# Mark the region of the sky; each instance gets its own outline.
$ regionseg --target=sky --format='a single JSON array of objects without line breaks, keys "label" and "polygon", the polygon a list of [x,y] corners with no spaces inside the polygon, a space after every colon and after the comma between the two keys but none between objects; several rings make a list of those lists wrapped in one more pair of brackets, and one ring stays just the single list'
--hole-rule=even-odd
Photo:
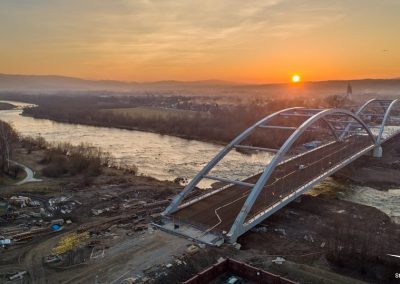
[{"label": "sky", "polygon": [[304,80],[311,81],[340,79],[385,78],[400,77],[400,0],[339,0],[333,1],[311,0],[149,0],[0,0],[0,73],[13,74],[62,75],[93,79],[136,81],[181,80],[201,80],[214,79],[243,82],[261,83],[288,82],[293,74],[299,74]]}]

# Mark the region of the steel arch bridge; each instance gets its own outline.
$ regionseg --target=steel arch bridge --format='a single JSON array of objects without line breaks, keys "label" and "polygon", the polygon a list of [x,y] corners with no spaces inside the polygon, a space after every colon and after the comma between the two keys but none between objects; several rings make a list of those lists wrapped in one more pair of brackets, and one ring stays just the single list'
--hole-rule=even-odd
[{"label": "steel arch bridge", "polygon": [[[382,143],[400,133],[400,111],[398,100],[384,100],[374,99],[367,102],[354,112],[343,109],[313,109],[297,107],[285,109],[274,113],[262,119],[247,129],[233,140],[216,155],[190,182],[173,200],[163,213],[164,221],[160,227],[172,232],[196,239],[209,244],[217,244],[226,240],[232,243],[236,242],[237,238],[292,201],[324,179],[363,155],[372,152],[376,158],[382,155]],[[265,163],[264,169],[260,172],[255,172],[246,178],[239,180],[213,175],[212,171],[231,151],[262,152],[272,153],[270,161]],[[199,196],[193,195],[193,191],[202,180],[211,180],[217,182],[220,187]]]}]

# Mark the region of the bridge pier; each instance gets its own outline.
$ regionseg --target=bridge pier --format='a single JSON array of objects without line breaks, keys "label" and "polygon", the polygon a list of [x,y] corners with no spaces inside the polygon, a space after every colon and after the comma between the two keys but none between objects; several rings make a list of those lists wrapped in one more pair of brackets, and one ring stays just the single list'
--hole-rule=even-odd
[{"label": "bridge pier", "polygon": [[374,148],[373,151],[372,156],[375,158],[381,158],[382,156],[382,147],[380,146],[378,146]]}]

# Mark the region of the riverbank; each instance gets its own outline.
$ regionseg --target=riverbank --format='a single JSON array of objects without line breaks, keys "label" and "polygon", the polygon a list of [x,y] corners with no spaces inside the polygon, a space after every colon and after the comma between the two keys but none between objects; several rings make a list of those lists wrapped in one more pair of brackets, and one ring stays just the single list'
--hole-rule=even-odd
[{"label": "riverbank", "polygon": [[[139,131],[130,131],[113,128],[89,126],[65,123],[60,123],[45,119],[37,119],[20,115],[22,110],[0,111],[0,119],[11,122],[16,130],[24,136],[41,137],[52,143],[58,143],[62,141],[77,145],[84,143],[99,147],[105,151],[111,153],[117,163],[124,167],[137,166],[139,174],[155,177],[160,180],[168,180],[172,181],[178,178],[190,179],[210,160],[222,149],[221,145],[193,140],[183,139],[171,136]],[[233,171],[229,165],[240,164],[242,169],[240,174],[249,175],[264,165],[270,158],[269,153],[257,153],[252,156],[233,151],[225,159],[220,168],[222,174],[227,176]],[[205,187],[210,185],[213,181],[206,181],[200,185]]]},{"label": "riverbank", "polygon": [[381,158],[375,158],[371,156],[365,155],[361,157],[346,167],[334,174],[334,176],[348,182],[359,185],[371,187],[382,190],[386,190],[400,187],[400,177],[399,173],[400,169],[400,149],[399,136],[396,136],[385,142],[382,146],[383,154]]},{"label": "riverbank", "polygon": [[156,130],[153,128],[137,126],[122,125],[112,122],[102,122],[90,120],[82,120],[80,119],[75,121],[75,119],[72,120],[70,119],[61,118],[48,115],[36,114],[31,114],[25,111],[20,114],[23,116],[35,118],[40,119],[46,119],[61,123],[65,123],[75,125],[84,125],[98,127],[103,127],[119,129],[123,130],[138,131],[151,133],[163,135],[171,136],[188,140],[193,140],[198,141],[220,145],[226,145],[230,140],[225,141],[221,140],[215,140],[200,136],[186,134],[182,134],[174,132],[172,134],[168,129],[162,130]]},{"label": "riverbank", "polygon": [[[94,126],[99,127],[111,127],[121,129],[144,131],[194,140],[225,145],[240,133],[259,120],[276,111],[300,105],[305,107],[316,108],[330,105],[330,100],[310,100],[298,97],[287,100],[274,100],[237,102],[230,104],[218,104],[217,98],[204,102],[198,103],[197,99],[177,96],[137,97],[69,97],[64,96],[60,97],[37,97],[27,98],[30,102],[35,103],[36,107],[24,109],[23,115],[36,118],[47,119],[59,122]],[[264,135],[260,129],[259,134],[251,135],[246,142],[254,146],[275,148],[280,146],[287,137],[288,132],[277,129],[270,129],[271,135]],[[290,122],[286,119],[283,125],[294,126],[301,124],[306,118],[302,117],[291,117]]]},{"label": "riverbank", "polygon": [[9,103],[0,102],[0,110],[11,110],[16,108],[15,106]]}]

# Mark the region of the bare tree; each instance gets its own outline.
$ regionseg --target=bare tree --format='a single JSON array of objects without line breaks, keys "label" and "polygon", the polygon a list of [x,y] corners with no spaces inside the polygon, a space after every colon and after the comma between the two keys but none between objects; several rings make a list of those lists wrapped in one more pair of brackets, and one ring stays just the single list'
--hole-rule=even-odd
[{"label": "bare tree", "polygon": [[11,125],[3,121],[0,121],[0,171],[1,173],[5,173],[10,167],[10,159],[12,159],[13,150],[17,141],[18,137],[16,132]]}]

